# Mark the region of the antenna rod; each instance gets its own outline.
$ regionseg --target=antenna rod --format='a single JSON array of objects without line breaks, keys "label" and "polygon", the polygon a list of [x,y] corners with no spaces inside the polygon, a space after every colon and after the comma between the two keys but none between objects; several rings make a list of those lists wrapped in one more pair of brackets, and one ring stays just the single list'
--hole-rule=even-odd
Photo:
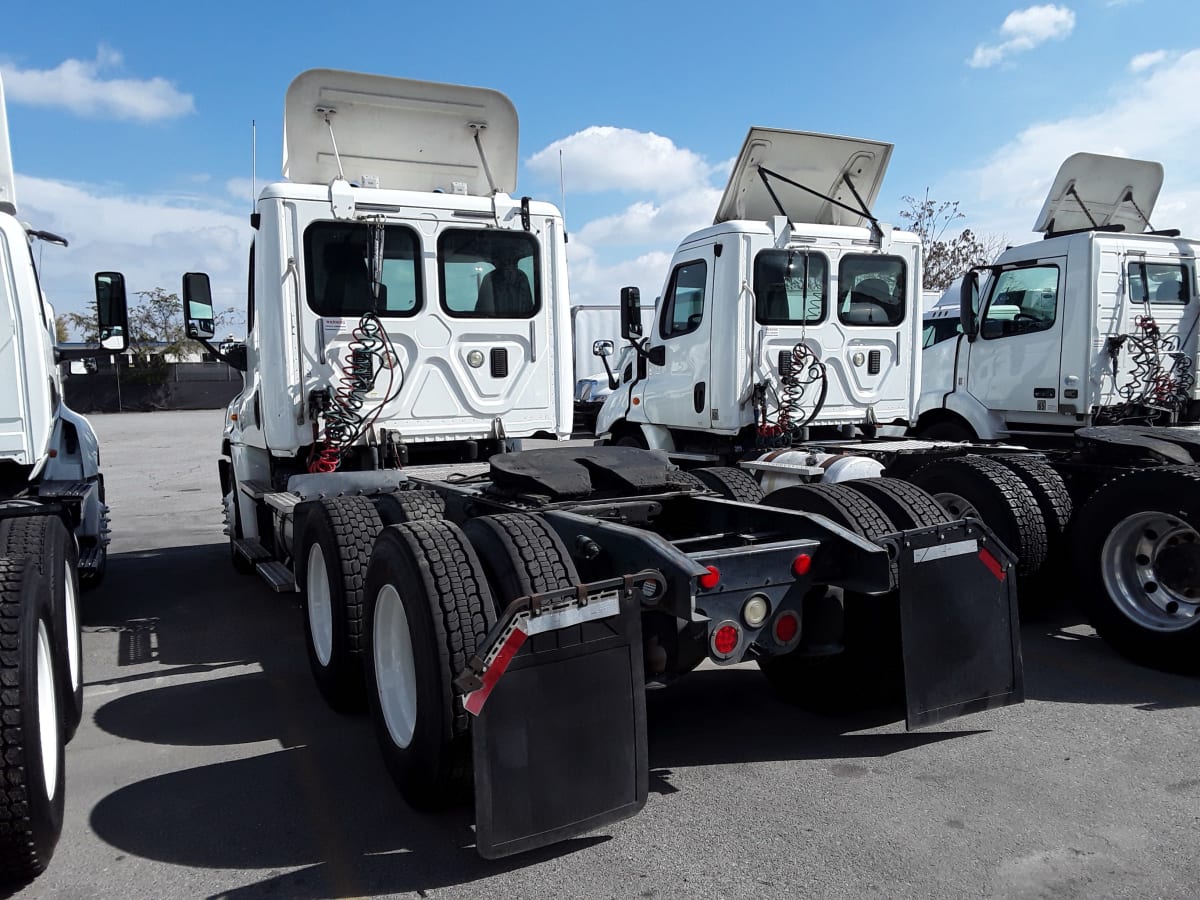
[{"label": "antenna rod", "polygon": [[251,190],[252,212],[256,203],[256,179],[255,175],[256,165],[256,120],[252,119],[252,161]]}]

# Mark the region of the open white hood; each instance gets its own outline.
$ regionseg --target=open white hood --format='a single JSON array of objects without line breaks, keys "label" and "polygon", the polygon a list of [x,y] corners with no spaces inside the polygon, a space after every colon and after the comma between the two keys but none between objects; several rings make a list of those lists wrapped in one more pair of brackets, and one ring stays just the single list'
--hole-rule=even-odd
[{"label": "open white hood", "polygon": [[5,100],[2,81],[0,81],[0,212],[16,215],[15,181],[11,155]]},{"label": "open white hood", "polygon": [[1092,224],[1080,204],[1081,199],[1097,226],[1124,225],[1126,232],[1141,233],[1148,229],[1142,215],[1151,220],[1163,179],[1163,166],[1157,162],[1076,152],[1061,165],[1033,230],[1042,234],[1091,228]]},{"label": "open white hood", "polygon": [[315,68],[301,73],[289,86],[285,100],[283,176],[297,183],[327,184],[339,175],[325,110],[334,112],[329,116],[346,180],[362,184],[365,175],[377,178],[379,188],[454,192],[455,183],[463,184],[467,194],[486,196],[492,192],[475,139],[476,127],[496,189],[507,194],[515,191],[518,156],[518,118],[512,102],[495,90]]},{"label": "open white hood", "polygon": [[[860,205],[842,177],[848,175],[868,209],[874,204],[894,145],[875,141],[821,134],[751,127],[730,177],[713,223],[739,219],[765,221],[781,213],[764,184],[759,166],[858,209]],[[865,223],[866,218],[768,175],[770,188],[778,198],[790,222],[857,226]]]}]

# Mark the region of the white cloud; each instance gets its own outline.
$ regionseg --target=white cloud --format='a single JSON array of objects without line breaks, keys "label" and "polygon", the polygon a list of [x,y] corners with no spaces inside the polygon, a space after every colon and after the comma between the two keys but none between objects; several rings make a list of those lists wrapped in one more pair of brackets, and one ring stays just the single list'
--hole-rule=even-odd
[{"label": "white cloud", "polygon": [[127,195],[93,185],[75,184],[17,175],[21,220],[69,238],[69,248],[48,247],[40,251],[43,288],[58,312],[84,311],[92,293],[92,276],[95,271],[115,270],[124,272],[132,303],[134,292],[160,287],[178,293],[184,271],[208,271],[212,278],[214,297],[218,306],[245,309],[245,270],[250,232],[247,216],[229,213],[217,199],[196,197],[184,206],[175,198]]},{"label": "white cloud", "polygon": [[171,82],[159,77],[147,79],[105,78],[105,73],[122,65],[122,56],[110,48],[101,45],[94,60],[66,60],[52,69],[23,69],[12,63],[0,63],[7,98],[11,101],[31,105],[63,108],[86,118],[112,117],[143,122],[179,117],[195,111],[192,95],[180,92]]},{"label": "white cloud", "polygon": [[560,151],[568,196],[572,193],[589,193],[609,190],[646,191],[662,196],[707,183],[713,169],[703,158],[691,151],[677,147],[670,139],[653,133],[609,126],[592,126],[552,143],[529,158],[526,166],[539,177],[558,182]]},{"label": "white cloud", "polygon": [[721,196],[721,190],[709,187],[698,186],[693,189],[665,199],[658,203],[647,200],[635,202],[616,214],[595,219],[587,223],[579,232],[580,239],[593,246],[622,246],[660,244],[666,241],[673,244],[688,233],[711,224]]},{"label": "white cloud", "polygon": [[1130,71],[1134,73],[1139,73],[1156,66],[1165,61],[1169,54],[1164,50],[1158,50],[1137,55],[1130,60],[1129,67]]},{"label": "white cloud", "polygon": [[985,68],[995,65],[1012,54],[1028,51],[1047,41],[1065,39],[1075,26],[1075,13],[1067,7],[1047,4],[1014,11],[1007,16],[1001,26],[1000,32],[1004,39],[997,44],[978,44],[968,64],[976,68]]},{"label": "white cloud", "polygon": [[1200,175],[1195,168],[1193,148],[1200,143],[1200,106],[1186,100],[1200,94],[1200,50],[1194,50],[1146,72],[1138,79],[1122,78],[1120,90],[1103,110],[1032,125],[1021,131],[1015,139],[997,150],[983,166],[966,174],[964,182],[950,188],[962,197],[977,230],[1016,234],[1028,232],[1059,166],[1072,153],[1084,151],[1154,160],[1164,163],[1165,185],[1152,220],[1157,227],[1176,227],[1191,235],[1200,234]]}]

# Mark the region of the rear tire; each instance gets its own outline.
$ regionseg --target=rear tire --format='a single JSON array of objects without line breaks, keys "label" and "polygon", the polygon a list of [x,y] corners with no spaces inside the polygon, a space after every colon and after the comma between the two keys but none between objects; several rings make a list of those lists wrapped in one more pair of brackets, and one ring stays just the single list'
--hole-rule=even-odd
[{"label": "rear tire", "polygon": [[1090,621],[1102,637],[1121,654],[1138,663],[1155,668],[1192,673],[1200,671],[1200,470],[1193,466],[1137,470],[1118,477],[1098,489],[1077,515],[1073,541],[1073,568],[1082,581],[1080,595]]},{"label": "rear tire", "polygon": [[875,502],[898,529],[918,528],[943,524],[950,522],[950,517],[931,495],[917,486],[895,478],[880,477],[848,480],[839,484],[858,492]]},{"label": "rear tire", "polygon": [[57,516],[40,515],[7,519],[0,523],[0,555],[13,559],[32,559],[50,588],[52,634],[60,717],[64,743],[72,739],[82,719],[83,699],[81,633],[79,602],[80,589],[74,536]]},{"label": "rear tire", "polygon": [[65,745],[57,703],[50,585],[32,559],[0,558],[0,735],[3,746],[0,763],[0,881],[25,883],[40,874],[48,865],[60,836],[63,822],[65,779],[64,765]]},{"label": "rear tire", "polygon": [[502,514],[471,519],[462,528],[478,555],[500,610],[519,597],[572,587],[579,582],[578,573],[562,540],[542,519],[524,514]]},{"label": "rear tire", "polygon": [[308,511],[297,547],[298,585],[302,592],[305,615],[305,632],[310,666],[319,689],[331,708],[340,712],[360,711],[365,708],[365,691],[363,679],[363,585],[374,542],[382,527],[374,505],[367,497],[350,496],[321,499]]},{"label": "rear tire", "polygon": [[463,532],[449,521],[426,520],[385,527],[376,543],[367,575],[366,668],[369,700],[377,738],[387,766],[402,795],[413,808],[431,810],[459,804],[470,796],[473,785],[469,715],[453,682],[479,648],[495,621],[492,597],[480,562]]},{"label": "rear tire", "polygon": [[725,498],[746,503],[757,504],[764,498],[764,492],[756,479],[747,471],[734,467],[708,467],[690,470],[690,473],[718,494]]},{"label": "rear tire", "polygon": [[378,514],[384,526],[406,522],[431,519],[438,520],[444,518],[445,508],[444,498],[436,491],[413,489],[378,495],[373,498]]},{"label": "rear tire", "polygon": [[[831,602],[842,593],[843,649],[839,654],[819,656],[804,654],[802,645],[786,654],[757,661],[776,694],[785,701],[820,714],[846,713],[889,704],[903,694],[903,675],[900,652],[898,594],[894,590],[879,596],[829,589]],[[871,541],[899,530],[880,507],[865,495],[850,488],[847,484],[822,484],[790,486],[772,492],[763,499],[763,504],[821,514]]]},{"label": "rear tire", "polygon": [[954,519],[970,516],[981,519],[1017,559],[1017,573],[1023,577],[1039,572],[1047,557],[1047,527],[1039,505],[1030,489],[1011,469],[988,457],[968,455],[940,459],[923,466],[907,479],[931,494]]}]

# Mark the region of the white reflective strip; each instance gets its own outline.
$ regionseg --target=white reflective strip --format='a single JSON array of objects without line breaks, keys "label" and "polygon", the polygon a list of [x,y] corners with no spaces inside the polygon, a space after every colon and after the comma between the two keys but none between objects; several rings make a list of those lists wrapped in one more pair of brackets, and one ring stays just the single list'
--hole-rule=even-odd
[{"label": "white reflective strip", "polygon": [[523,622],[522,627],[530,636],[586,622],[613,616],[619,613],[619,595],[613,592],[603,595],[598,599],[589,601],[588,605],[549,611],[535,617],[531,616]]},{"label": "white reflective strip", "polygon": [[921,563],[943,558],[978,552],[978,540],[965,540],[947,544],[914,550],[914,563]]}]

